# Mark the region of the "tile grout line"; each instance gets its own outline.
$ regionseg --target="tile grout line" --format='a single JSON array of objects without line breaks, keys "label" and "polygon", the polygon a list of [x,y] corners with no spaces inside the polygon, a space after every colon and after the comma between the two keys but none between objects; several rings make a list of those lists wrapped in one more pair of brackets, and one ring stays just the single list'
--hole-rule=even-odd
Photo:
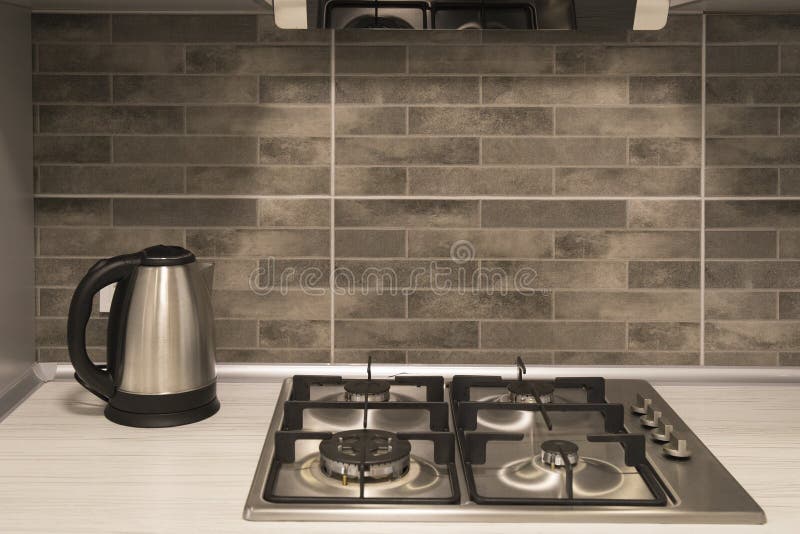
[{"label": "tile grout line", "polygon": [[706,263],[705,250],[706,218],[706,203],[705,199],[706,187],[705,180],[706,174],[706,83],[707,67],[706,63],[707,47],[707,15],[703,13],[702,18],[701,75],[701,140],[700,195],[701,199],[700,228],[700,328],[699,336],[700,350],[700,366],[705,366],[705,267]]},{"label": "tile grout line", "polygon": [[330,260],[329,286],[330,292],[330,364],[335,363],[335,247],[335,122],[335,30],[331,30],[330,49],[330,134],[331,138],[330,147],[330,188],[329,192],[330,212],[329,220]]}]

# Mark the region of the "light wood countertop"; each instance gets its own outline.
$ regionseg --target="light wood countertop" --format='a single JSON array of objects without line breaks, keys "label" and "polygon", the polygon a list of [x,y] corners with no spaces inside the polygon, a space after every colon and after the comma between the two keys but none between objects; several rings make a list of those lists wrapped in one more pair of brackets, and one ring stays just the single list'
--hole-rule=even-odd
[{"label": "light wood countertop", "polygon": [[[242,520],[241,514],[280,386],[279,382],[218,384],[222,410],[215,416],[198,424],[166,429],[136,429],[114,425],[102,417],[103,403],[72,381],[47,382],[0,425],[0,533],[193,533],[273,532],[277,531],[333,533],[453,532],[507,534],[516,527],[500,524],[427,525],[423,524],[371,524],[253,523]],[[759,384],[669,385],[656,387],[766,511],[768,522],[766,526],[628,525],[524,525],[525,534],[645,533],[795,533],[800,529],[800,384]]]}]

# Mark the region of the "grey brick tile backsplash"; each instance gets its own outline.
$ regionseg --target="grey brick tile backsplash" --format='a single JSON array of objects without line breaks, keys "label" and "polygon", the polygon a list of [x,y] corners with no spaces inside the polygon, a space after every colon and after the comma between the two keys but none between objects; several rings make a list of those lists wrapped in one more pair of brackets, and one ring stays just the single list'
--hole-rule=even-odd
[{"label": "grey brick tile backsplash", "polygon": [[[386,363],[499,364],[521,356],[531,365],[800,365],[800,195],[800,85],[800,18],[707,15],[706,88],[702,87],[703,18],[676,15],[662,32],[381,32],[277,30],[272,15],[86,14],[34,14],[33,23],[36,220],[37,341],[40,361],[65,361],[67,304],[76,284],[95,260],[161,243],[181,244],[216,265],[214,297],[218,361],[257,363],[364,363],[369,356]],[[95,312],[87,330],[92,354],[104,358],[106,318]],[[702,173],[702,135],[706,135],[706,167]]]}]

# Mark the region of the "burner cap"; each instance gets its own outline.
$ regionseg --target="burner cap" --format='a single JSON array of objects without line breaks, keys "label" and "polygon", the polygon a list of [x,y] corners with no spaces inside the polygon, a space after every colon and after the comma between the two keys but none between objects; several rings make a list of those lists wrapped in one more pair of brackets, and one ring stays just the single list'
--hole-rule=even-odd
[{"label": "burner cap", "polygon": [[561,454],[561,450],[566,455],[568,460],[571,465],[577,464],[578,460],[578,445],[572,442],[564,440],[549,440],[542,443],[541,448],[541,460],[545,465],[564,467],[564,460]]},{"label": "burner cap", "polygon": [[542,381],[514,381],[509,384],[507,388],[509,392],[509,398],[510,402],[527,403],[536,403],[534,391],[538,394],[543,404],[552,403],[554,388],[551,383]]},{"label": "burner cap", "polygon": [[366,396],[367,400],[371,402],[389,401],[390,382],[385,380],[355,380],[344,383],[345,395],[345,400],[353,402],[363,402]]},{"label": "burner cap", "polygon": [[379,430],[361,429],[340,432],[321,442],[319,447],[321,468],[325,474],[333,478],[341,479],[345,485],[348,478],[359,479],[359,467],[363,458],[365,481],[396,479],[405,475],[409,471],[411,445],[409,441],[400,439],[393,433]]},{"label": "burner cap", "polygon": [[360,29],[413,29],[413,26],[401,18],[394,16],[361,15],[348,22],[345,27],[347,29],[355,28]]}]

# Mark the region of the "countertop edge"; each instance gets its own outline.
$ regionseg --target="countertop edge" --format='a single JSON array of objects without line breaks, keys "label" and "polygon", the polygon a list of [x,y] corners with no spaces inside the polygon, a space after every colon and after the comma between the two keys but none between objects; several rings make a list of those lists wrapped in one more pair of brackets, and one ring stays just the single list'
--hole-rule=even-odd
[{"label": "countertop edge", "polygon": [[[602,376],[609,379],[642,379],[657,383],[800,383],[800,367],[730,367],[716,366],[710,367],[688,366],[660,367],[638,366],[528,366],[528,375],[544,378],[559,376]],[[217,364],[217,374],[220,381],[238,382],[247,381],[278,381],[296,374],[323,375],[356,375],[364,372],[364,364],[224,364]],[[513,366],[461,365],[457,366],[429,364],[423,365],[373,364],[372,371],[374,376],[387,377],[405,374],[414,375],[440,375],[446,378],[461,374],[507,375],[517,372]],[[47,380],[71,379],[74,371],[70,364],[54,363],[39,363],[40,373]]]}]

